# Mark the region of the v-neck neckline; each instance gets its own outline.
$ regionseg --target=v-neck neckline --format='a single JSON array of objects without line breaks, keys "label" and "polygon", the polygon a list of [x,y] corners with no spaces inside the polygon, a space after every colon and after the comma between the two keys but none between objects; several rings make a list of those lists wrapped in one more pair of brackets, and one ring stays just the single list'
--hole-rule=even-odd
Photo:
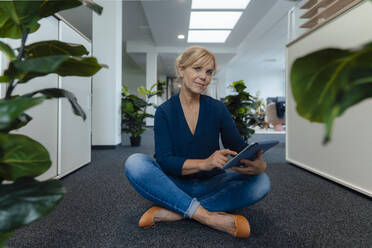
[{"label": "v-neck neckline", "polygon": [[194,133],[194,135],[192,132],[190,127],[187,122],[185,114],[183,110],[182,105],[180,98],[180,94],[178,94],[177,100],[178,98],[179,107],[182,117],[183,117],[183,121],[185,126],[188,131],[189,135],[194,138],[196,136],[198,128],[200,122],[200,118],[202,110],[202,99],[203,95],[202,94],[200,95],[199,104],[199,108],[198,117],[195,128]]}]

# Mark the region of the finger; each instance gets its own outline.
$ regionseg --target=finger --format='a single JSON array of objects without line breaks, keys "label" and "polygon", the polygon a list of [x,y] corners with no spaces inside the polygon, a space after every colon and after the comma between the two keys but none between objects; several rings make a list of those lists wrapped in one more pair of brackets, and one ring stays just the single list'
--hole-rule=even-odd
[{"label": "finger", "polygon": [[221,162],[217,162],[217,167],[221,169],[223,168],[221,167],[223,167],[225,163]]},{"label": "finger", "polygon": [[222,155],[221,159],[225,164],[228,160],[228,158],[223,156]]},{"label": "finger", "polygon": [[261,150],[257,152],[257,159],[261,159],[262,158],[263,150],[262,148]]},{"label": "finger", "polygon": [[240,173],[244,174],[251,175],[255,174],[255,170],[252,170],[254,169],[248,167],[246,168],[236,167],[232,167],[232,169]]},{"label": "finger", "polygon": [[220,164],[224,165],[227,161],[223,160],[225,159],[220,158],[218,160],[217,158],[217,163]]},{"label": "finger", "polygon": [[252,161],[247,159],[243,159],[239,161],[241,162],[241,163],[247,166],[250,165],[252,165],[254,161]]},{"label": "finger", "polygon": [[255,169],[258,167],[256,165],[252,164],[244,164],[244,167],[242,168],[247,169],[249,168],[250,169]]},{"label": "finger", "polygon": [[222,151],[221,149],[221,153],[226,156],[229,155],[233,155],[233,156],[237,155],[237,152],[227,149],[223,149]]},{"label": "finger", "polygon": [[228,157],[220,153],[220,155],[219,153],[216,157],[216,159],[224,160],[225,161],[226,160],[227,162],[228,158]]}]

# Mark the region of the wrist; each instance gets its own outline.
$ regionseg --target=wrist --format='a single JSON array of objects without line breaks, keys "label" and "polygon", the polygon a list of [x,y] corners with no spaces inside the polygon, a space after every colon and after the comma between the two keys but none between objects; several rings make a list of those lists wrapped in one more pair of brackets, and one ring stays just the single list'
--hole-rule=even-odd
[{"label": "wrist", "polygon": [[200,171],[204,171],[207,169],[205,169],[207,166],[207,159],[202,159],[199,164],[199,169]]}]

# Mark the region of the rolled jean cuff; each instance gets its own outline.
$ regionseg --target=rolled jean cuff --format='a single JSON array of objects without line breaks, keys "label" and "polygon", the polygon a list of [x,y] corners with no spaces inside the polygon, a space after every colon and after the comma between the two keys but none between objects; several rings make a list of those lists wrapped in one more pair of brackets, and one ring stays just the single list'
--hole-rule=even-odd
[{"label": "rolled jean cuff", "polygon": [[193,198],[188,209],[185,214],[185,217],[187,217],[191,219],[194,214],[199,206],[200,205],[199,201],[195,198]]}]

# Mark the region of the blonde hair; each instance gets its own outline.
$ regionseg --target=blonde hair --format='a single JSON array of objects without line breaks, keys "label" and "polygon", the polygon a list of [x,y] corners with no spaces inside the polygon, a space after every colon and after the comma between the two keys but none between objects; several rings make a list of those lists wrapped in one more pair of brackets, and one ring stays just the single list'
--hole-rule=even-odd
[{"label": "blonde hair", "polygon": [[217,67],[215,55],[211,52],[204,48],[200,46],[192,46],[188,48],[176,59],[176,71],[177,77],[179,81],[182,81],[180,76],[179,73],[179,67],[185,68],[192,65],[199,66],[204,66],[210,63],[213,63],[213,74],[216,70],[216,66]]}]

